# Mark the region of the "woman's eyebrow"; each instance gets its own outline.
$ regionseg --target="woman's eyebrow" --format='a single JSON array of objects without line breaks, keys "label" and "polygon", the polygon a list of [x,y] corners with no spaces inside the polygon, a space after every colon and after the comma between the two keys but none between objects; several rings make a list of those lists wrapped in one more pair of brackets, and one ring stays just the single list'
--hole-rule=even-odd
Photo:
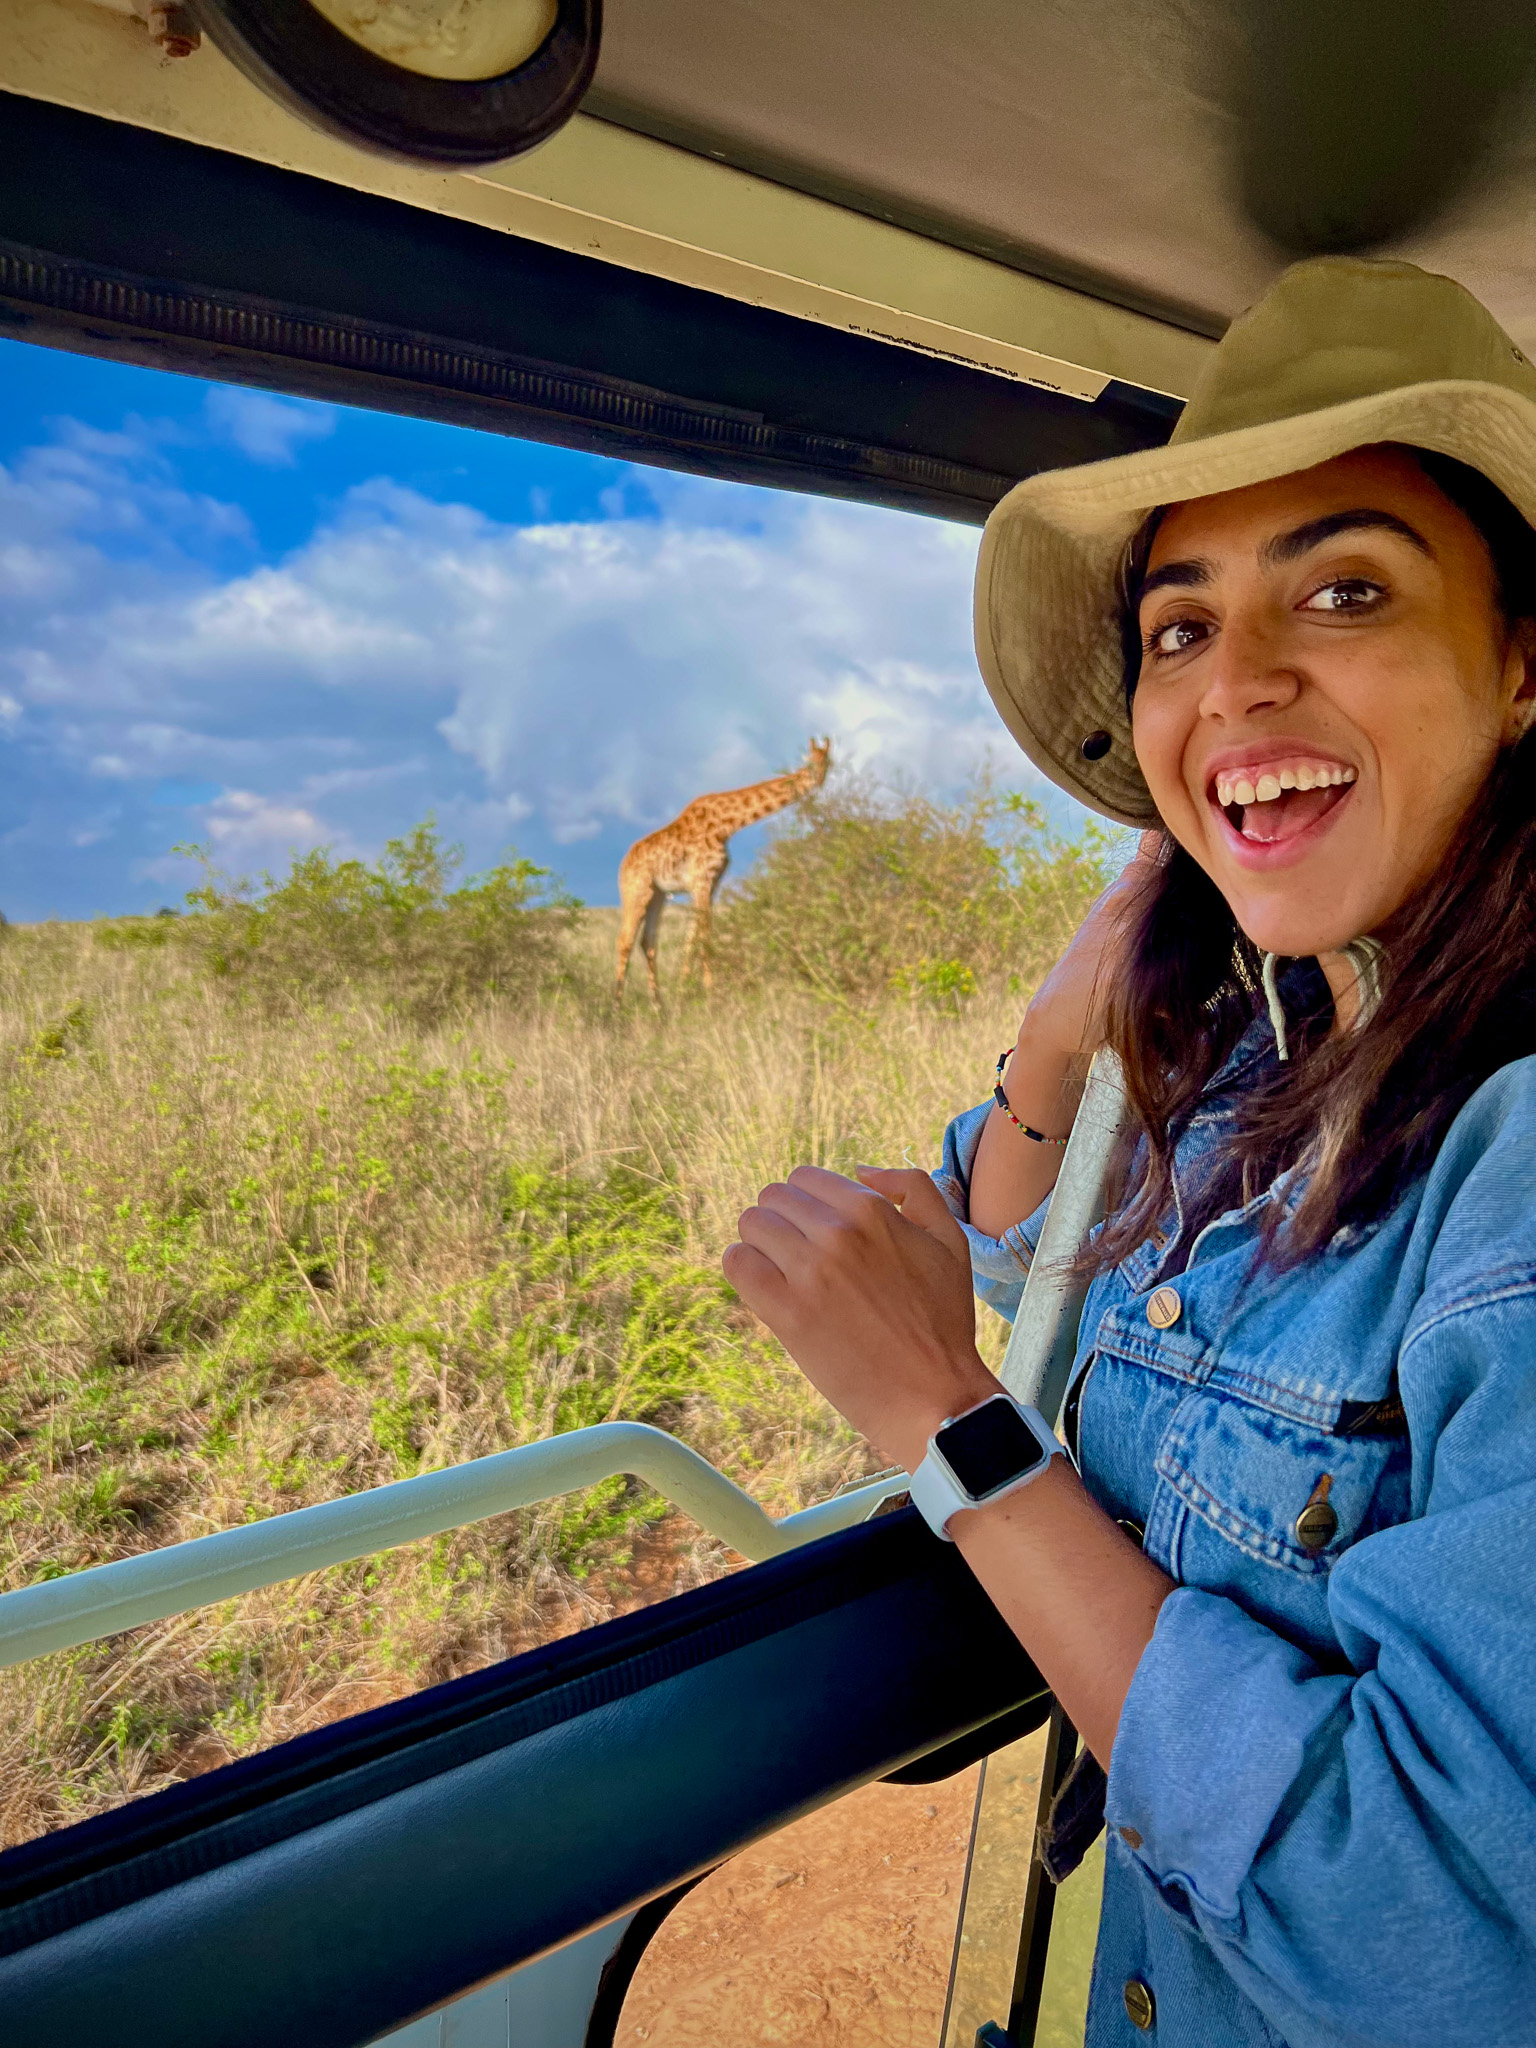
[{"label": "woman's eyebrow", "polygon": [[1214,565],[1206,558],[1191,558],[1164,564],[1146,576],[1137,594],[1139,601],[1158,589],[1171,585],[1207,585],[1214,579]]},{"label": "woman's eyebrow", "polygon": [[1267,541],[1260,550],[1260,560],[1269,565],[1281,565],[1295,561],[1315,547],[1345,532],[1367,530],[1390,532],[1407,541],[1430,559],[1434,559],[1434,551],[1422,535],[1403,519],[1387,511],[1370,508],[1356,508],[1324,516],[1304,523]]}]

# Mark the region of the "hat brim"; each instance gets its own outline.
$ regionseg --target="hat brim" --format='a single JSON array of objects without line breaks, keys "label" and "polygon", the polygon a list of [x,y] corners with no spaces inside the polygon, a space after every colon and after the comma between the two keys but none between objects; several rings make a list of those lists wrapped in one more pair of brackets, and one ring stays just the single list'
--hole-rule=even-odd
[{"label": "hat brim", "polygon": [[[1217,494],[1308,469],[1361,446],[1397,441],[1454,457],[1483,473],[1536,526],[1536,405],[1504,386],[1474,380],[1446,380],[1405,386],[1317,411],[1027,479],[1001,500],[987,522],[978,559],[975,602],[976,650],[984,679],[1000,716],[1025,754],[1055,785],[1115,823],[1144,828],[1161,822],[1135,758],[1124,688],[1116,589],[1122,551],[1152,509]],[[1083,741],[1106,732],[1111,744],[1097,761],[1084,758]]]}]

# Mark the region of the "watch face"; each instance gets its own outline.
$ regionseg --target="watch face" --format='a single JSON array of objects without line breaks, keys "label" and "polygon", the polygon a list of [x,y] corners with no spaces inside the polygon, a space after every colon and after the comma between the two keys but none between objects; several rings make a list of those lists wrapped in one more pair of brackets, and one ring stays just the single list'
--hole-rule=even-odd
[{"label": "watch face", "polygon": [[936,1434],[935,1444],[962,1489],[974,1499],[981,1499],[1047,1463],[1049,1454],[1013,1403],[1005,1397],[995,1397],[969,1414],[947,1425]]}]

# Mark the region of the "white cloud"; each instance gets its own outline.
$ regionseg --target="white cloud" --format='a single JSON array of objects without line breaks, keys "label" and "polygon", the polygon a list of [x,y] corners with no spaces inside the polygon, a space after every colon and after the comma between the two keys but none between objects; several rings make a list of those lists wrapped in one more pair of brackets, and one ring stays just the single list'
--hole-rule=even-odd
[{"label": "white cloud", "polygon": [[279,864],[293,853],[307,851],[334,838],[311,811],[297,804],[270,801],[252,792],[236,789],[224,791],[204,812],[204,827],[216,853],[226,858],[249,862],[254,859],[271,860]]},{"label": "white cloud", "polygon": [[[1039,786],[1005,734],[979,680],[969,634],[976,531],[876,509],[630,470],[604,496],[613,516],[519,526],[379,480],[352,490],[335,516],[285,559],[232,575],[197,552],[208,532],[241,533],[243,514],[182,490],[153,435],[69,432],[0,475],[0,587],[9,627],[0,655],[0,739],[41,796],[21,843],[43,849],[75,827],[96,832],[103,777],[126,806],[121,871],[172,881],[162,850],[175,838],[207,839],[222,863],[246,872],[322,842],[369,853],[430,810],[479,864],[513,839],[540,849],[567,847],[587,890],[604,891],[612,846],[662,821],[699,792],[755,779],[798,762],[812,733],[831,732],[837,762],[946,791],[989,761],[1014,785]],[[208,805],[152,794],[162,784],[222,789]],[[243,406],[252,393],[209,394]]]},{"label": "white cloud", "polygon": [[9,469],[0,465],[0,593],[16,603],[35,604],[44,599],[65,600],[79,587],[78,578],[99,571],[98,543],[134,548],[139,572],[173,573],[186,567],[185,540],[249,540],[250,524],[240,507],[183,488],[165,449],[174,434],[132,417],[120,432],[106,432],[67,418],[57,423],[54,440],[25,450]]},{"label": "white cloud", "polygon": [[306,441],[326,438],[336,430],[334,409],[308,401],[294,402],[236,386],[216,386],[208,392],[205,404],[206,418],[214,434],[257,463],[274,467],[293,467],[299,447]]},{"label": "white cloud", "polygon": [[811,499],[761,500],[758,531],[645,517],[514,528],[381,482],[354,492],[343,517],[290,559],[201,596],[172,621],[125,622],[117,644],[178,690],[197,674],[276,679],[428,719],[477,770],[486,794],[544,821],[559,840],[579,840],[611,823],[648,824],[703,788],[752,778],[799,759],[811,731],[831,730],[840,755],[865,768],[956,784],[987,757],[1009,753],[976,673],[969,638],[969,591],[977,536],[967,529]]}]

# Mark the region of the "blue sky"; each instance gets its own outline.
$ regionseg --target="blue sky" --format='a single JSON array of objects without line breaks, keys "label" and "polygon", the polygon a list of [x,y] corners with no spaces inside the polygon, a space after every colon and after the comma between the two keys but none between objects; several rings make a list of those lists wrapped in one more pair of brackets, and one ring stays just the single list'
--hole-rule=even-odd
[{"label": "blue sky", "polygon": [[[117,913],[179,902],[192,877],[176,843],[206,843],[227,872],[253,875],[316,843],[368,855],[430,811],[481,867],[515,844],[592,902],[612,901],[622,850],[701,791],[753,780],[799,760],[811,733],[831,732],[838,763],[947,793],[990,760],[1007,786],[1038,787],[987,703],[969,645],[969,588],[978,535],[971,529],[880,510],[696,479],[488,434],[294,400],[0,341],[0,910],[15,921]],[[737,842],[737,865],[750,858],[761,831]]]}]

